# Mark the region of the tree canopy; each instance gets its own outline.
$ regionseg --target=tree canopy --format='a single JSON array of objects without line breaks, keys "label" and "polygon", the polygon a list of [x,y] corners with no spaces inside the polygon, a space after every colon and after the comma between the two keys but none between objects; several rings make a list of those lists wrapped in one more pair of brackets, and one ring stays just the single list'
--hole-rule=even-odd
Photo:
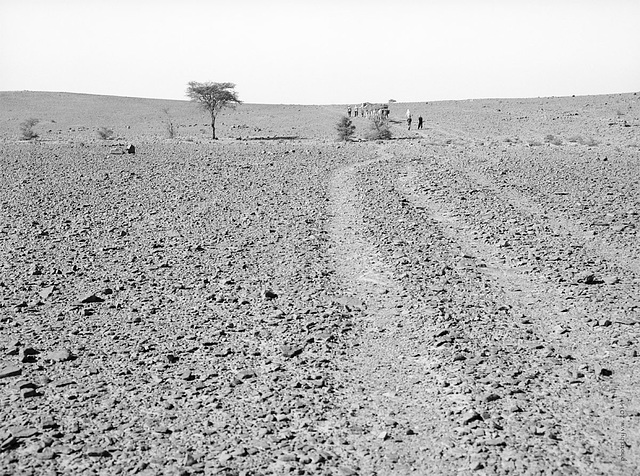
[{"label": "tree canopy", "polygon": [[197,103],[203,109],[209,112],[211,116],[212,138],[216,140],[215,123],[217,115],[223,108],[227,107],[232,108],[241,103],[235,90],[235,84],[227,82],[221,83],[206,82],[202,83],[190,81],[186,93],[190,100]]}]

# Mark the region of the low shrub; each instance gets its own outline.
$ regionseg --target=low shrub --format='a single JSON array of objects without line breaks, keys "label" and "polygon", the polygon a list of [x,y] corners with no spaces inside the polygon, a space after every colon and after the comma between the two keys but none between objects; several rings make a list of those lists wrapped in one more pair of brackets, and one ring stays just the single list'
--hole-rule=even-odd
[{"label": "low shrub", "polygon": [[379,117],[374,117],[371,123],[370,129],[366,136],[367,140],[386,140],[391,139],[392,135],[386,120]]},{"label": "low shrub", "polygon": [[176,128],[174,124],[168,108],[164,108],[163,111],[166,117],[165,125],[168,138],[171,139],[175,138],[176,132]]},{"label": "low shrub", "polygon": [[21,138],[24,140],[30,140],[37,139],[38,135],[33,129],[34,126],[39,123],[39,120],[35,118],[31,118],[26,120],[20,124]]},{"label": "low shrub", "polygon": [[336,129],[338,134],[338,141],[350,141],[355,132],[355,127],[350,119],[346,116],[342,116],[336,125]]},{"label": "low shrub", "polygon": [[571,137],[567,139],[568,142],[573,143],[578,143],[578,144],[591,147],[596,146],[600,143],[592,138],[585,138],[579,135],[576,135]]},{"label": "low shrub", "polygon": [[98,135],[101,139],[106,140],[113,139],[114,135],[113,130],[105,127],[102,127],[97,130]]},{"label": "low shrub", "polygon": [[545,136],[545,142],[555,145],[559,146],[563,144],[563,143],[562,139],[555,136],[551,134],[549,134]]}]

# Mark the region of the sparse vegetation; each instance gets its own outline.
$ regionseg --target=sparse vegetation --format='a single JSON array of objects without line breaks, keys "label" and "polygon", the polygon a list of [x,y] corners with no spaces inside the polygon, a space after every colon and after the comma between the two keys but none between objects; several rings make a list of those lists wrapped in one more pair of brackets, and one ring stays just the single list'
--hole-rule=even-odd
[{"label": "sparse vegetation", "polygon": [[200,107],[210,113],[211,119],[212,139],[217,139],[215,125],[217,115],[224,107],[234,108],[237,104],[241,104],[236,91],[234,91],[235,83],[214,83],[210,82],[200,83],[192,81],[188,83],[186,94],[192,101],[197,103]]},{"label": "sparse vegetation", "polygon": [[24,140],[30,140],[37,139],[38,135],[33,129],[34,126],[39,123],[39,119],[33,118],[29,118],[20,124],[21,138]]},{"label": "sparse vegetation", "polygon": [[[218,141],[212,141],[209,114],[188,102],[80,94],[2,91],[0,95],[0,232],[3,260],[0,270],[1,365],[0,475],[45,474],[177,473],[350,475],[458,473],[507,474],[569,472],[571,467],[609,467],[614,475],[631,474],[640,462],[638,380],[640,309],[640,146],[640,102],[613,126],[615,106],[605,110],[603,97],[585,96],[572,104],[579,116],[564,116],[572,100],[507,99],[496,114],[496,100],[393,103],[387,123],[392,139],[365,140],[382,104],[369,104],[374,114],[349,118],[356,129],[350,142],[337,142],[339,120],[348,115],[343,105],[248,104],[222,111]],[[20,122],[40,116],[35,141],[20,140]],[[178,134],[168,140],[164,108],[168,109]],[[97,130],[104,125],[114,130],[114,140],[99,140]],[[426,119],[424,136],[414,129],[419,115]],[[351,106],[368,92],[354,88]],[[558,147],[545,142],[546,134],[565,143]],[[136,62],[110,65],[122,73]],[[613,104],[637,96],[611,95]],[[351,55],[341,52],[358,66],[359,49]],[[598,137],[599,147],[586,147],[590,137]],[[408,75],[420,69],[417,61],[407,66]],[[407,103],[415,122],[407,129]],[[426,84],[421,94],[438,94]]]},{"label": "sparse vegetation", "polygon": [[558,146],[562,145],[563,143],[562,139],[551,134],[547,134],[545,137],[545,142],[548,143]]},{"label": "sparse vegetation", "polygon": [[169,139],[173,139],[175,137],[176,133],[176,128],[174,124],[168,108],[163,108],[163,111],[166,117],[165,118],[165,123],[167,135]]},{"label": "sparse vegetation", "polygon": [[350,141],[355,132],[356,127],[352,123],[351,119],[346,116],[342,116],[336,126],[338,134],[338,141]]},{"label": "sparse vegetation", "polygon": [[386,120],[379,117],[374,117],[371,123],[370,130],[367,134],[367,139],[372,140],[386,140],[391,139],[392,135]]},{"label": "sparse vegetation", "polygon": [[575,135],[568,138],[567,141],[571,143],[578,143],[581,145],[587,146],[591,147],[596,146],[600,143],[592,138],[583,138],[583,137],[579,135]]},{"label": "sparse vegetation", "polygon": [[112,129],[105,127],[100,127],[97,131],[98,136],[102,139],[105,140],[109,140],[114,138],[114,133]]}]

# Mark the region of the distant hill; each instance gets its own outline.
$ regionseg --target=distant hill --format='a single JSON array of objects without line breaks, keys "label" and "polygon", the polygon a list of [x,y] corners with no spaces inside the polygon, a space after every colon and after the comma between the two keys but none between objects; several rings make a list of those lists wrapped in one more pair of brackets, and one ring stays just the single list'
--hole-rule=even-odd
[{"label": "distant hill", "polygon": [[[606,136],[620,143],[635,143],[640,125],[638,97],[635,93],[594,96],[515,99],[488,99],[390,104],[390,117],[395,138],[418,137],[414,131],[407,131],[404,122],[406,109],[411,109],[416,124],[419,116],[424,117],[425,129],[420,137],[429,138],[429,134],[445,131],[452,136],[467,135],[479,140],[506,140],[539,141],[548,135],[559,135],[567,138],[578,134],[595,139]],[[170,119],[176,126],[178,140],[207,140],[210,136],[210,117],[190,101],[136,98],[72,93],[19,91],[15,92],[0,92],[0,140],[16,140],[20,138],[19,125],[28,118],[36,118],[40,121],[35,130],[43,141],[86,141],[99,140],[97,130],[102,127],[111,128],[118,139],[135,141],[164,139],[168,136],[166,123]],[[221,112],[216,125],[218,136],[223,139],[298,139],[335,140],[335,123],[346,111],[346,105],[280,105],[242,104],[235,109]],[[370,125],[366,119],[354,118],[357,137],[363,137]]]},{"label": "distant hill", "polygon": [[[177,127],[178,139],[207,139],[210,133],[210,117],[190,101],[137,98],[72,93],[19,91],[15,92],[0,92],[0,139],[15,139],[19,137],[19,124],[29,118],[37,118],[40,122],[35,128],[43,140],[97,139],[96,129],[103,127],[111,128],[117,136],[134,139],[149,138],[163,138],[167,136],[166,123],[169,117]],[[256,137],[278,137],[327,138],[333,135],[333,125],[342,112],[342,106],[311,106],[242,104],[235,110],[225,110],[219,115],[216,126],[220,138]],[[313,125],[318,122],[321,127]]]}]

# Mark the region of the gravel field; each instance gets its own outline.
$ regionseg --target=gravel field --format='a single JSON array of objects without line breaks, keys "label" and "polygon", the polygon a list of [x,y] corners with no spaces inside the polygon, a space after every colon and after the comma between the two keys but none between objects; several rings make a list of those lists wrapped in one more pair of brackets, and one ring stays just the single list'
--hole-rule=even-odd
[{"label": "gravel field", "polygon": [[[363,141],[369,120],[355,117],[356,141],[335,142],[335,125],[347,106],[244,105],[219,117],[218,141],[210,141],[206,118],[187,102],[50,93],[0,93],[0,475],[190,475],[403,475],[407,474],[532,475],[627,475],[640,473],[640,112],[635,93],[606,96],[391,104],[392,141]],[[18,124],[28,117],[39,117],[37,141],[19,141]],[[424,130],[408,130],[402,119],[407,108],[426,119]],[[176,138],[166,139],[166,107],[178,129]],[[115,139],[98,140],[97,128],[112,127]],[[129,142],[136,146],[136,154],[123,153]]]}]

